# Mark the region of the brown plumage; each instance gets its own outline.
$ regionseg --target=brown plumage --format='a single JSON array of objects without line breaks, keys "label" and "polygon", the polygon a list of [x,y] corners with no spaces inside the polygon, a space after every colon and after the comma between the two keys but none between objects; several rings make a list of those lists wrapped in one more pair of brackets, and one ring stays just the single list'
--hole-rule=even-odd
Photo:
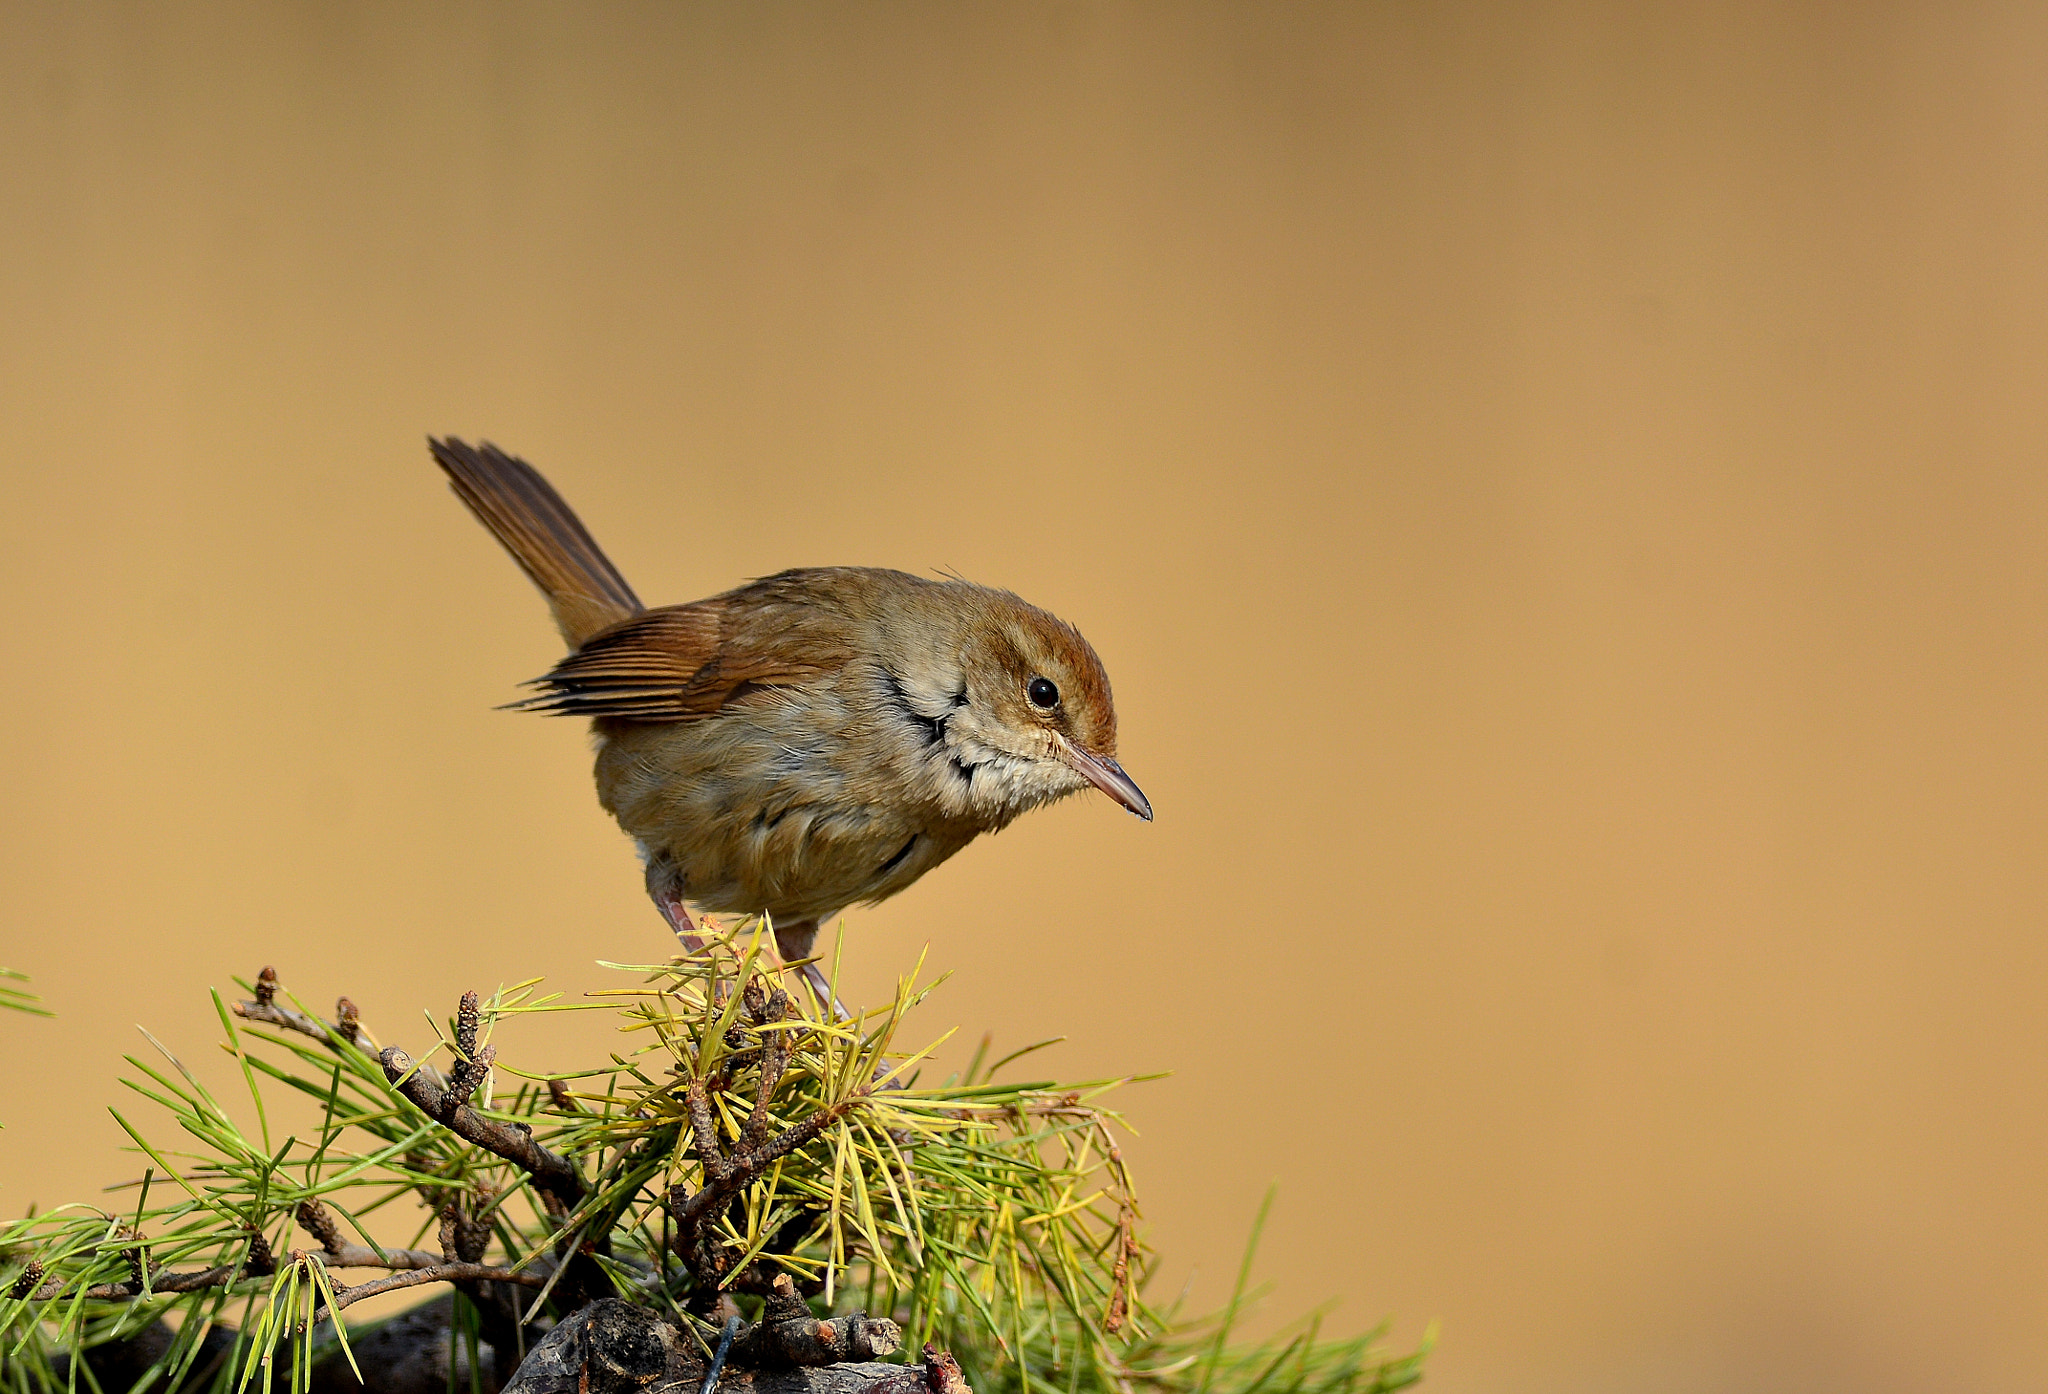
[{"label": "brown plumage", "polygon": [[1115,762],[1116,720],[1108,679],[1094,651],[1072,626],[1004,591],[875,568],[788,570],[702,601],[647,610],[561,499],[533,467],[486,444],[473,448],[453,438],[429,443],[455,490],[546,595],[571,653],[535,686],[524,708],[594,719],[598,796],[646,857],[649,891],[681,932],[689,933],[685,902],[715,913],[769,913],[785,957],[807,956],[819,924],[851,903],[878,901],[903,889],[982,833],[999,830],[1022,812],[1093,785],[1149,821],[1149,802]]}]

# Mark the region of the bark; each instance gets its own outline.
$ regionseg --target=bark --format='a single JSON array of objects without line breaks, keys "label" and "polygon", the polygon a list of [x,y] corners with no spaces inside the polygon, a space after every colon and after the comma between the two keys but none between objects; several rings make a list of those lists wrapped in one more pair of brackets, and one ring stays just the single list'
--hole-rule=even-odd
[{"label": "bark", "polygon": [[[901,1335],[895,1323],[857,1313],[824,1322],[808,1316],[755,1324],[736,1337],[716,1394],[972,1394],[951,1357],[926,1346],[922,1364],[886,1364],[870,1358],[897,1350]],[[580,1309],[533,1343],[502,1394],[700,1394],[708,1362],[703,1348],[691,1335],[657,1313],[609,1297]],[[331,1349],[315,1364],[310,1394],[444,1394],[450,1386],[467,1391],[472,1381],[466,1343],[450,1341],[452,1298],[445,1296],[351,1333],[350,1344],[362,1382],[339,1349]],[[100,1387],[113,1393],[127,1389],[170,1344],[170,1329],[159,1321],[128,1339],[95,1347],[85,1358]],[[177,1394],[200,1394],[218,1374],[235,1341],[233,1329],[218,1325]],[[517,1359],[515,1350],[480,1341],[475,1382],[484,1394],[501,1394],[500,1373]],[[58,1375],[63,1379],[68,1362],[59,1360]]]},{"label": "bark", "polygon": [[[700,1394],[708,1361],[695,1338],[662,1316],[615,1299],[603,1299],[566,1318],[532,1350],[503,1394]],[[866,1360],[805,1365],[780,1362],[780,1368],[749,1368],[728,1364],[718,1380],[718,1394],[971,1394],[952,1359],[927,1347],[923,1365],[884,1364]],[[867,1349],[879,1354],[895,1349],[900,1337],[893,1323],[856,1314],[824,1323],[811,1319],[811,1339],[792,1343],[796,1349],[816,1356],[837,1349]],[[778,1343],[758,1325],[733,1342],[735,1360],[745,1340],[754,1346]]]}]

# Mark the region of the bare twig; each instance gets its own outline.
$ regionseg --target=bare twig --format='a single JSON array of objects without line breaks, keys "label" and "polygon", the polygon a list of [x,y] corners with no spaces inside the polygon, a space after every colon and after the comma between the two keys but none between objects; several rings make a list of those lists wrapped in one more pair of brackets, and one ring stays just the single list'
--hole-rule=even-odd
[{"label": "bare twig", "polygon": [[[148,1291],[155,1293],[181,1293],[225,1285],[239,1275],[246,1275],[246,1267],[225,1265],[187,1273],[153,1275]],[[95,1285],[84,1290],[83,1296],[89,1300],[122,1300],[144,1295],[144,1285],[132,1279],[122,1282]],[[60,1280],[54,1280],[25,1295],[29,1300],[46,1301],[64,1294],[67,1286]]]},{"label": "bare twig", "polygon": [[255,980],[255,1000],[233,1004],[232,1009],[236,1015],[248,1020],[298,1032],[332,1048],[337,1039],[354,1043],[355,1031],[344,1033],[337,1027],[301,1012],[295,1008],[278,1000],[279,978],[274,967],[266,965]]},{"label": "bare twig", "polygon": [[327,1209],[317,1201],[301,1201],[294,1212],[300,1226],[320,1242],[323,1255],[329,1267],[352,1268],[374,1267],[395,1270],[413,1270],[437,1267],[447,1262],[447,1257],[416,1250],[386,1249],[382,1252],[348,1241]]},{"label": "bare twig", "polygon": [[[234,1014],[250,1022],[284,1029],[307,1037],[342,1055],[347,1045],[368,1052],[376,1049],[374,1037],[362,1024],[358,1007],[350,998],[343,996],[337,1000],[337,1020],[331,1023],[307,1014],[280,1000],[280,983],[275,967],[265,966],[255,980],[255,999],[229,1005]],[[419,1070],[432,1082],[445,1087],[447,1079],[430,1065],[422,1065]]]},{"label": "bare twig", "polygon": [[[243,1277],[266,1277],[275,1270],[268,1243],[259,1232],[250,1236],[248,1255],[242,1263],[180,1273],[165,1273],[161,1267],[152,1267],[145,1280],[138,1257],[140,1247],[124,1251],[129,1257],[131,1275],[127,1281],[94,1285],[85,1289],[83,1295],[89,1300],[115,1301],[135,1298],[145,1294],[182,1293],[227,1285]],[[32,1261],[14,1284],[10,1295],[22,1300],[47,1301],[64,1294],[68,1285],[60,1278],[39,1284],[45,1270],[41,1263]]]},{"label": "bare twig", "polygon": [[[610,1252],[610,1217],[602,1227],[586,1222],[569,1231],[564,1225],[586,1194],[586,1185],[576,1165],[535,1140],[530,1123],[494,1120],[470,1105],[469,1098],[483,1082],[494,1057],[493,1047],[477,1043],[482,1013],[477,993],[465,993],[458,1009],[455,1048],[457,1062],[445,1081],[396,1046],[384,1048],[378,1059],[389,1082],[414,1106],[461,1139],[510,1162],[527,1172],[539,1202],[557,1231],[554,1248],[560,1266],[528,1285],[543,1287],[543,1302],[560,1282],[559,1300],[576,1307],[612,1287],[593,1255]],[[444,1262],[482,1254],[491,1234],[485,1203],[472,1218],[459,1213],[443,1230]]]},{"label": "bare twig", "polygon": [[[230,1011],[245,1020],[286,1030],[311,1038],[340,1055],[348,1045],[367,1052],[376,1050],[375,1037],[362,1024],[358,1006],[346,995],[337,1000],[337,1020],[331,1023],[305,1013],[280,1000],[280,983],[275,967],[264,966],[254,983],[255,1000],[230,1004]],[[418,1071],[437,1086],[447,1087],[447,1077],[430,1065],[421,1064]]]},{"label": "bare twig", "polygon": [[427,1115],[459,1137],[523,1168],[531,1175],[535,1189],[564,1208],[572,1208],[584,1194],[584,1184],[574,1165],[534,1140],[529,1124],[509,1124],[486,1117],[469,1106],[464,1095],[439,1083],[395,1045],[382,1051],[380,1061],[387,1076],[404,1096]]},{"label": "bare twig", "polygon": [[435,1282],[503,1282],[538,1288],[546,1281],[543,1275],[505,1267],[475,1263],[455,1262],[398,1272],[351,1287],[336,1289],[330,1310],[340,1310],[358,1301],[384,1293]]}]

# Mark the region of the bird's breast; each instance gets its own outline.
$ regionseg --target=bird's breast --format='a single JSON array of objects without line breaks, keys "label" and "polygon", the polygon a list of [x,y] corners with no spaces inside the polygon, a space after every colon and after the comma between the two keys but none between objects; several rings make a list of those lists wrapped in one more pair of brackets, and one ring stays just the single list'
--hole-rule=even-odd
[{"label": "bird's breast", "polygon": [[705,720],[669,723],[599,722],[596,776],[600,798],[626,832],[681,870],[688,899],[720,913],[772,912],[784,920],[829,915],[852,903],[877,900],[900,891],[991,826],[976,811],[971,789],[983,771],[957,768],[918,729],[840,681],[760,693]]}]

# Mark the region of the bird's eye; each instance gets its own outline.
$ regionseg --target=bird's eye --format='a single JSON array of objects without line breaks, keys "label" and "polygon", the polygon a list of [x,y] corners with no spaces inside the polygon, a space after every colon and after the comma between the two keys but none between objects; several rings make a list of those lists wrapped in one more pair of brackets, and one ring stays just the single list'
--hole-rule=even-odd
[{"label": "bird's eye", "polygon": [[1059,703],[1059,691],[1054,683],[1043,677],[1033,677],[1029,683],[1026,691],[1032,703],[1042,709],[1051,709]]}]

